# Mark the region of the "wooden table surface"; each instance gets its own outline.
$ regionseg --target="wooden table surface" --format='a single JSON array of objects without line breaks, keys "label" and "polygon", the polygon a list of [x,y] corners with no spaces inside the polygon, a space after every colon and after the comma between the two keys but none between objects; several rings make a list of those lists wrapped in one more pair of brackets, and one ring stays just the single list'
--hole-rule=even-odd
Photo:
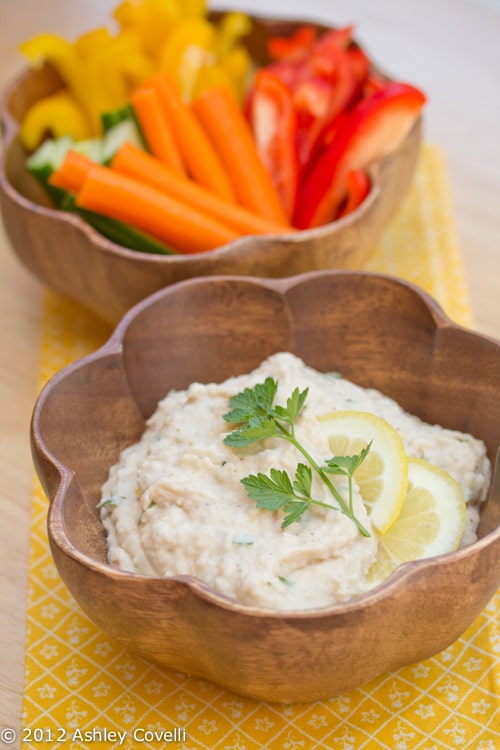
[{"label": "wooden table surface", "polygon": [[[426,118],[426,138],[440,145],[447,156],[450,180],[459,237],[465,263],[476,329],[500,340],[500,95],[498,89],[500,70],[500,0],[408,0],[404,4],[393,0],[335,0],[273,0],[273,14],[312,18],[340,25],[354,21],[359,39],[384,69],[423,88],[429,96]],[[21,727],[30,509],[33,474],[29,445],[29,420],[36,395],[41,311],[41,287],[17,261],[0,225],[0,556],[0,727]],[[114,3],[109,0],[22,0],[16,4],[0,0],[0,89],[24,65],[16,45],[41,31],[54,31],[72,40],[82,31],[107,23]],[[270,4],[264,0],[240,1],[238,8],[265,13]],[[213,3],[213,7],[227,7],[233,3]]]}]

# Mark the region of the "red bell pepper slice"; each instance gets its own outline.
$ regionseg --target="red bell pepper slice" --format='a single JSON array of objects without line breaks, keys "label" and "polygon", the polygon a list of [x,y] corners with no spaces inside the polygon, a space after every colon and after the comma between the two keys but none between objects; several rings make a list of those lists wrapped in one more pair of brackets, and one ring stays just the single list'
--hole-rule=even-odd
[{"label": "red bell pepper slice", "polygon": [[333,220],[345,195],[345,175],[352,169],[364,169],[373,161],[396,149],[410,130],[418,117],[426,99],[422,92],[409,84],[391,82],[368,98],[362,100],[345,116],[331,143],[319,153],[308,170],[299,193],[293,218],[293,224],[300,229],[320,226]]},{"label": "red bell pepper slice", "polygon": [[303,26],[289,38],[276,37],[269,41],[269,48],[275,59],[268,68],[291,90],[298,117],[297,144],[299,163],[303,167],[307,164],[324,129],[341,111],[353,105],[361,93],[362,87],[360,67],[368,60],[352,42],[353,26],[348,26],[328,31],[316,40],[311,26]]},{"label": "red bell pepper slice", "polygon": [[299,83],[292,92],[292,97],[297,113],[297,150],[300,167],[306,165],[310,157],[315,137],[315,130],[318,122],[323,122],[327,116],[332,96],[332,83],[320,78],[312,77]]},{"label": "red bell pepper slice", "polygon": [[307,112],[314,118],[323,118],[328,114],[332,93],[332,87],[331,83],[323,79],[311,76],[297,84],[293,90],[292,96],[295,107],[300,111]]},{"label": "red bell pepper slice", "polygon": [[290,90],[279,78],[267,69],[260,69],[256,73],[247,108],[247,114],[253,133],[258,152],[271,176],[288,216],[291,218],[294,210],[298,183],[298,163],[296,143],[297,115]]},{"label": "red bell pepper slice", "polygon": [[325,130],[343,110],[351,106],[356,100],[357,84],[348,66],[341,65],[339,69],[339,77],[334,82],[312,75],[298,82],[291,87],[293,101],[297,111],[298,121],[297,139],[299,160],[301,167],[305,166],[314,154],[317,142],[322,141]]},{"label": "red bell pepper slice", "polygon": [[268,42],[268,52],[271,59],[277,61],[299,61],[308,57],[316,38],[316,29],[310,25],[302,25],[295,33],[288,37],[272,37]]},{"label": "red bell pepper slice", "polygon": [[374,93],[384,88],[387,83],[387,80],[378,75],[374,73],[368,76],[363,85],[363,96],[368,97]]},{"label": "red bell pepper slice", "polygon": [[358,46],[353,45],[346,50],[346,53],[349,59],[352,71],[356,80],[356,90],[353,97],[357,100],[363,95],[363,90],[370,74],[371,66],[370,60],[364,51]]},{"label": "red bell pepper slice", "polygon": [[307,161],[311,157],[316,143],[323,131],[341,112],[350,108],[354,102],[356,94],[359,93],[359,86],[347,52],[340,48],[333,47],[330,51],[330,62],[335,61],[335,68],[332,68],[332,74],[331,93],[327,108],[323,115],[316,120],[309,134],[309,152],[307,156]]},{"label": "red bell pepper slice", "polygon": [[336,64],[336,51],[340,49],[345,51],[351,45],[352,41],[353,25],[330,30],[324,33],[314,44],[311,51],[311,62],[312,66],[317,72],[321,71],[326,76],[335,72]]},{"label": "red bell pepper slice", "polygon": [[362,169],[352,169],[347,174],[345,180],[345,188],[347,196],[335,219],[343,218],[351,213],[360,206],[368,195],[371,187],[370,179],[366,171]]},{"label": "red bell pepper slice", "polygon": [[346,51],[340,48],[332,48],[331,52],[332,54],[331,60],[336,62],[333,71],[333,82],[334,86],[332,99],[331,99],[327,116],[329,120],[331,119],[344,109],[348,108],[352,101],[352,99],[357,87],[357,79],[351,61],[350,57]]}]

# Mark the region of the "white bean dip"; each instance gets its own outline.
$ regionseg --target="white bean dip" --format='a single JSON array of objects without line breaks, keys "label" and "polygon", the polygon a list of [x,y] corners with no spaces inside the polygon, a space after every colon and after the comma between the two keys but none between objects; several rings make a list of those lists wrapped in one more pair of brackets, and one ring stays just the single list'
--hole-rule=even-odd
[{"label": "white bean dip", "polygon": [[[485,499],[490,479],[490,467],[484,444],[470,435],[426,424],[377,391],[362,388],[337,375],[316,372],[291,353],[276,353],[249,374],[233,377],[220,384],[192,384],[184,391],[171,391],[159,404],[139,442],[123,451],[102,489],[101,514],[107,537],[109,563],[121,569],[147,575],[193,575],[241,603],[280,610],[300,610],[339,603],[367,590],[366,575],[375,558],[377,546],[376,533],[364,538],[349,517],[320,507],[310,507],[300,521],[282,530],[283,514],[257,508],[255,501],[249,498],[240,480],[249,474],[268,473],[273,466],[285,470],[292,476],[301,459],[293,445],[273,437],[241,450],[226,446],[222,440],[235,426],[224,421],[230,397],[265,380],[268,375],[279,381],[276,403],[283,405],[295,387],[309,388],[308,398],[296,424],[297,438],[321,464],[330,454],[328,440],[316,417],[335,410],[352,409],[371,412],[387,420],[400,433],[409,456],[420,457],[448,471],[461,484],[469,511],[462,546],[475,540],[481,502]],[[368,531],[372,526],[356,486],[354,490],[354,513]],[[316,498],[331,502],[322,482],[314,486]],[[346,478],[335,477],[336,485],[347,500]]]}]

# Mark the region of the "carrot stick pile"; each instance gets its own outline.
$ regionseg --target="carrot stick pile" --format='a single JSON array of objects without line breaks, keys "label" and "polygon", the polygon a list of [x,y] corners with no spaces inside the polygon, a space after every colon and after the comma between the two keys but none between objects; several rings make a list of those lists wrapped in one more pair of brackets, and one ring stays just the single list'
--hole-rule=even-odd
[{"label": "carrot stick pile", "polygon": [[193,112],[191,107],[184,103],[173,82],[164,74],[155,76],[152,80],[153,86],[163,107],[166,118],[171,122],[177,144],[183,160],[190,173],[197,182],[211,190],[214,194],[231,202],[235,202],[234,190],[216,149],[205,132],[202,126]]},{"label": "carrot stick pile", "polygon": [[133,94],[132,105],[150,153],[126,141],[119,149],[108,166],[99,165],[70,148],[59,168],[51,175],[50,184],[74,194],[76,206],[118,220],[146,233],[183,253],[198,253],[213,249],[248,234],[279,234],[293,231],[268,172],[260,160],[249,126],[239,105],[230,90],[222,87],[208,90],[190,105],[184,102],[171,79],[166,74],[156,74]]},{"label": "carrot stick pile", "polygon": [[228,88],[219,87],[206,90],[193,103],[193,109],[218,151],[231,180],[237,196],[242,205],[271,220],[286,224],[288,220],[284,209],[271,177],[264,165],[256,149],[250,127],[242,114],[238,104]]},{"label": "carrot stick pile", "polygon": [[239,233],[246,234],[273,234],[283,232],[284,225],[264,218],[238,205],[228,202],[214,194],[200,184],[186,179],[181,179],[152,156],[143,150],[130,143],[125,143],[119,149],[112,161],[112,167],[115,171],[133,178],[170,195],[183,204],[210,216],[215,220],[227,224]]}]

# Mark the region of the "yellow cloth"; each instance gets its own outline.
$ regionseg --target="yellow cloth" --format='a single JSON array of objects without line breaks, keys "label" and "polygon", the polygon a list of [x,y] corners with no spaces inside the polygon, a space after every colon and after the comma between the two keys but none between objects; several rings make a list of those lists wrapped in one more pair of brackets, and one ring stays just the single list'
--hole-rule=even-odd
[{"label": "yellow cloth", "polygon": [[[242,698],[203,681],[163,671],[125,652],[84,616],[59,579],[50,555],[45,530],[47,502],[38,483],[35,488],[32,526],[24,714],[25,740],[32,731],[30,747],[113,748],[120,745],[110,732],[127,732],[122,747],[240,750],[308,750],[313,748],[333,750],[438,750],[447,749],[500,750],[500,593],[494,598],[460,640],[435,657],[385,675],[362,688],[325,702],[288,706],[270,705]],[[465,280],[450,207],[445,165],[439,148],[428,145],[424,148],[412,191],[380,242],[368,268],[393,274],[419,284],[436,297],[450,317],[468,326],[471,322]],[[111,331],[77,306],[47,292],[44,307],[40,388],[56,370],[102,344]],[[158,741],[145,733],[153,731],[177,732]],[[387,638],[392,636],[387,622]]]}]

